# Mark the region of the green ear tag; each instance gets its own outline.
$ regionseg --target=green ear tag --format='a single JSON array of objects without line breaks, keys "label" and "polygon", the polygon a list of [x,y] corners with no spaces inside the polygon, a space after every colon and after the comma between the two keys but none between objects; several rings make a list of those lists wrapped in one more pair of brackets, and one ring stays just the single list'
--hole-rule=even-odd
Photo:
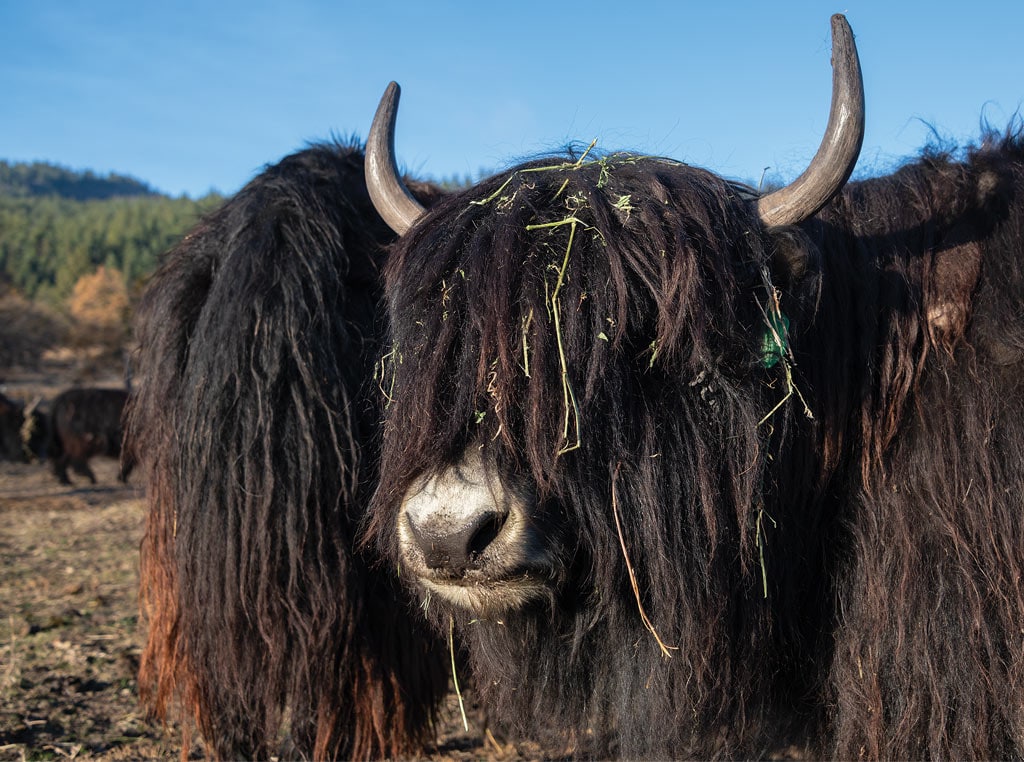
[{"label": "green ear tag", "polygon": [[762,341],[762,363],[765,368],[772,368],[784,357],[787,351],[789,322],[788,318],[781,312],[772,311],[768,313],[769,328],[765,330]]}]

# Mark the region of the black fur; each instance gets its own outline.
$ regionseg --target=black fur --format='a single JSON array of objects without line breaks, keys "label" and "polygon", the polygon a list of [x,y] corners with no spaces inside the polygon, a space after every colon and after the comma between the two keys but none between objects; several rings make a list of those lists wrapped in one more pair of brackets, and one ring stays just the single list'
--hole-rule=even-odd
[{"label": "black fur", "polygon": [[97,479],[87,463],[92,457],[104,456],[122,459],[119,481],[126,482],[134,466],[132,457],[121,458],[123,434],[122,417],[129,393],[121,389],[89,388],[73,388],[60,393],[52,403],[50,434],[48,450],[54,474],[62,484],[71,485],[67,472],[68,467],[95,484]]},{"label": "black fur", "polygon": [[[482,447],[510,483],[531,483],[537,522],[554,554],[550,600],[489,620],[473,619],[435,599],[426,602],[438,626],[454,615],[486,703],[529,733],[563,736],[576,753],[633,757],[743,757],[773,754],[794,744],[811,754],[839,758],[1015,758],[1024,755],[1024,586],[1024,303],[1024,141],[1015,133],[954,157],[931,153],[890,176],[852,184],[822,212],[797,227],[765,230],[744,194],[714,175],[676,162],[629,156],[525,164],[440,203],[400,240],[386,267],[392,345],[381,475],[371,530],[396,560],[395,511],[417,476],[456,463],[469,447]],[[638,581],[634,594],[622,544]]]},{"label": "black fur", "polygon": [[49,425],[47,417],[34,405],[30,405],[28,409],[0,393],[0,459],[18,462],[25,462],[46,456],[46,451]]},{"label": "black fur", "polygon": [[[137,320],[139,389],[130,410],[131,438],[147,474],[150,509],[142,551],[142,603],[150,627],[139,680],[144,700],[164,717],[178,698],[215,755],[224,758],[266,758],[282,749],[285,722],[291,730],[285,753],[314,758],[363,758],[415,753],[427,742],[436,704],[447,688],[446,653],[411,617],[395,580],[371,568],[372,558],[353,546],[376,475],[376,424],[381,412],[372,370],[380,354],[379,271],[384,246],[393,236],[372,208],[363,181],[363,151],[355,144],[315,145],[268,168],[216,212],[200,223],[166,258],[146,292]],[[438,194],[433,188],[417,187],[425,203]]]}]

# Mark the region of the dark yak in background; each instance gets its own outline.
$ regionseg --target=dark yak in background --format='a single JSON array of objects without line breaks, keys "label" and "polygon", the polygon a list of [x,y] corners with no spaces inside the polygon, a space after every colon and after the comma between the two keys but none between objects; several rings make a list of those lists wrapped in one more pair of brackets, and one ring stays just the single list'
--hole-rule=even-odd
[{"label": "dark yak in background", "polygon": [[1024,148],[1021,133],[990,137],[960,158],[933,152],[885,177],[844,185],[859,149],[863,119],[859,74],[850,31],[840,16],[833,21],[836,86],[828,135],[808,172],[785,189],[761,198],[706,171],[671,161],[630,155],[578,156],[524,164],[421,212],[393,176],[394,89],[384,99],[368,145],[368,165],[386,170],[369,185],[382,213],[401,234],[385,269],[392,344],[379,490],[372,527],[442,633],[453,616],[487,707],[533,734],[568,732],[577,755],[665,758],[756,757],[797,745],[811,755],[842,759],[1019,758],[1024,754]]},{"label": "dark yak in background", "polygon": [[[409,612],[393,569],[422,596],[426,615],[445,633],[453,616],[488,711],[581,756],[746,757],[802,745],[809,753],[841,758],[1016,757],[1024,755],[1024,563],[1021,248],[1024,237],[1024,139],[989,140],[960,159],[931,154],[887,177],[844,186],[860,146],[862,96],[850,29],[836,18],[836,92],[828,135],[811,168],[791,186],[764,198],[696,167],[641,156],[573,156],[521,166],[422,211],[431,194],[408,196],[393,167],[394,91],[385,98],[366,158],[378,210],[402,236],[386,263],[391,336],[381,334],[379,270],[390,235],[370,205],[357,146],[316,146],[267,170],[173,249],[147,291],[138,320],[143,383],[130,411],[130,440],[144,456],[150,506],[142,552],[142,604],[150,628],[139,681],[144,698],[160,715],[178,698],[216,755],[265,758],[274,752],[287,717],[295,756],[364,758],[416,753],[428,739],[434,707],[447,686],[444,652]],[[380,538],[390,563],[375,569],[371,549],[356,544],[379,473],[368,536]],[[383,391],[391,396],[378,453]]]},{"label": "dark yak in background", "polygon": [[0,393],[0,459],[23,462],[40,458],[45,455],[48,426],[45,415],[33,404],[26,407]]},{"label": "dark yak in background", "polygon": [[[265,759],[280,752],[282,727],[290,729],[285,754],[305,758],[367,758],[415,755],[430,738],[435,707],[448,688],[447,653],[410,614],[408,600],[393,575],[370,567],[373,558],[355,545],[377,475],[377,430],[382,400],[372,373],[381,354],[380,265],[392,233],[375,212],[365,189],[362,148],[352,145],[317,145],[269,167],[169,252],[149,286],[137,316],[139,386],[129,414],[129,434],[147,477],[149,508],[141,558],[141,603],[149,629],[139,677],[141,697],[160,716],[168,716],[176,699],[217,756],[227,759]],[[438,191],[418,185],[419,200],[429,202]]]},{"label": "dark yak in background", "polygon": [[23,421],[22,406],[0,394],[0,457],[7,460],[23,461],[25,457],[20,433]]},{"label": "dark yak in background", "polygon": [[69,467],[78,474],[87,478],[91,484],[96,484],[96,477],[87,462],[93,457],[102,456],[122,459],[118,479],[125,483],[133,468],[133,459],[128,452],[122,460],[123,425],[122,418],[129,393],[123,389],[91,388],[73,388],[60,393],[54,400],[51,407],[48,451],[54,474],[62,484],[71,485],[67,472]]}]

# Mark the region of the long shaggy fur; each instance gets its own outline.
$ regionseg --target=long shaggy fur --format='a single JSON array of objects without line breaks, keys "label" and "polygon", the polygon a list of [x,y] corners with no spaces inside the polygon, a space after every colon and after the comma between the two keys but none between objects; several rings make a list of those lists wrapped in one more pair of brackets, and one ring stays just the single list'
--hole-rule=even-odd
[{"label": "long shaggy fur", "polygon": [[[404,239],[388,265],[387,286],[397,361],[382,460],[381,527],[390,527],[395,503],[419,472],[447,465],[476,442],[490,450],[508,476],[537,484],[538,520],[558,550],[562,572],[555,601],[493,622],[462,623],[471,662],[495,714],[527,723],[536,715],[552,728],[577,728],[582,753],[634,756],[714,755],[726,743],[733,753],[754,753],[777,696],[797,704],[770,718],[774,723],[798,716],[808,677],[788,667],[803,648],[801,611],[773,607],[777,592],[765,601],[755,545],[760,505],[770,490],[771,432],[787,428],[788,408],[769,426],[757,422],[783,396],[783,372],[761,368],[770,246],[735,189],[709,173],[672,162],[625,156],[553,169],[535,163],[448,201]],[[791,558],[794,575],[809,578],[800,549],[805,523],[772,506],[774,520],[796,531],[770,534],[771,557]],[[641,621],[616,530],[613,501],[622,520],[623,540],[634,562],[643,607],[672,657],[667,659]]]},{"label": "long shaggy fur", "polygon": [[[1003,759],[1024,756],[1024,627],[1024,511],[1024,262],[1024,142],[1020,134],[991,139],[960,161],[935,153],[887,178],[854,185],[822,217],[806,226],[826,262],[822,305],[833,305],[807,334],[802,365],[815,369],[814,387],[848,390],[821,406],[834,423],[827,447],[834,452],[849,451],[856,460],[838,474],[842,559],[838,572],[834,654],[828,673],[829,753],[837,757]],[[826,370],[811,359],[822,342],[842,346],[828,322],[840,321],[851,340],[842,353],[843,369]],[[844,431],[838,415],[848,415]]]},{"label": "long shaggy fur", "polygon": [[[457,618],[478,683],[492,709],[534,733],[571,728],[570,744],[581,755],[733,757],[768,754],[792,743],[833,758],[1014,757],[1024,753],[1022,594],[1024,461],[1024,327],[1020,252],[1024,235],[1024,148],[1012,135],[972,151],[964,160],[933,154],[882,179],[853,184],[824,211],[799,227],[766,231],[739,189],[702,170],[663,160],[625,156],[526,164],[443,202],[400,241],[386,268],[392,333],[390,397],[372,530],[397,555],[393,530],[396,506],[418,474],[453,464],[469,446],[484,448],[510,481],[534,485],[538,522],[557,555],[552,600],[490,621],[472,620],[427,600],[439,625]],[[784,331],[774,298],[789,322],[788,359],[772,363],[765,355]]]},{"label": "long shaggy fur", "polygon": [[[148,482],[149,513],[142,548],[142,605],[149,629],[139,680],[144,699],[158,715],[168,716],[177,700],[214,753],[221,758],[266,758],[278,752],[287,729],[289,755],[310,758],[368,758],[415,753],[428,738],[435,707],[447,688],[446,653],[409,615],[405,598],[393,580],[370,567],[373,559],[356,549],[354,539],[376,476],[375,426],[381,411],[372,379],[374,362],[380,354],[379,272],[384,246],[393,236],[373,210],[363,182],[363,153],[357,145],[316,145],[267,169],[217,212],[201,222],[167,257],[149,286],[137,317],[140,387],[130,406],[130,440],[142,459]],[[425,186],[417,188],[425,203],[438,194]]]}]

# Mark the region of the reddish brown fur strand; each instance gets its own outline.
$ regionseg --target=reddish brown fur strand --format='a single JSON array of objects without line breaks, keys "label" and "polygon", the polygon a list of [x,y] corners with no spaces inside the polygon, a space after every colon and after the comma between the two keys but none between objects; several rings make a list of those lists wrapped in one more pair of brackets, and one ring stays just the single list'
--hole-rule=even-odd
[{"label": "reddish brown fur strand", "polygon": [[[1017,758],[1024,755],[1024,586],[1024,310],[1024,139],[1013,133],[956,157],[931,153],[890,176],[852,184],[820,214],[796,228],[767,232],[732,187],[709,174],[671,162],[623,157],[536,172],[521,167],[439,204],[398,243],[385,277],[396,361],[371,530],[397,556],[393,527],[398,503],[417,474],[451,465],[468,447],[481,445],[510,479],[528,480],[538,493],[535,516],[556,556],[550,600],[492,621],[475,621],[435,600],[428,613],[441,626],[452,612],[461,626],[472,668],[491,708],[534,735],[571,733],[579,755],[741,757],[770,754],[792,743],[831,758]],[[806,419],[797,396],[758,425],[785,393],[784,365],[762,368],[764,269],[770,268],[790,322],[795,384],[815,416]],[[644,605],[663,641],[680,649],[666,661],[640,620],[610,513],[614,488]],[[567,442],[560,348],[580,409],[579,450],[558,454]],[[581,219],[567,258],[557,332],[550,302],[569,241],[569,217]]]},{"label": "reddish brown fur strand", "polygon": [[[180,712],[192,721],[212,753],[221,758],[265,758],[278,753],[286,721],[290,753],[305,757],[364,759],[417,753],[429,738],[435,705],[447,689],[446,650],[410,619],[402,593],[353,542],[376,471],[373,433],[380,406],[370,381],[379,350],[378,269],[390,233],[372,209],[364,187],[362,151],[355,145],[320,145],[271,166],[170,252],[147,290],[137,318],[140,386],[130,406],[130,438],[147,477],[149,512],[142,548],[142,609],[149,629],[140,672],[140,692],[153,713],[165,718]],[[423,186],[424,202],[437,194]]]}]

